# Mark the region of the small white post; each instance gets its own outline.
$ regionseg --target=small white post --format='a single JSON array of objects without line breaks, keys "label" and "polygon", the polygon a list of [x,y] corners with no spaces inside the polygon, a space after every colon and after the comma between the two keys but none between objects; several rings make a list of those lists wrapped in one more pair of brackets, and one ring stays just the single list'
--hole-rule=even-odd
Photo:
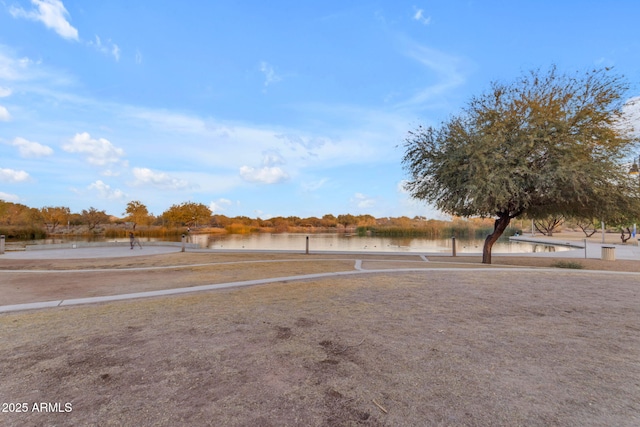
[{"label": "small white post", "polygon": [[456,257],[456,241],[455,237],[452,237],[452,256],[455,257]]},{"label": "small white post", "polygon": [[5,237],[4,235],[0,235],[0,255],[5,253]]},{"label": "small white post", "polygon": [[306,252],[305,252],[308,256],[309,252],[309,236],[306,236]]},{"label": "small white post", "polygon": [[604,245],[605,241],[605,225],[604,221],[601,221],[602,237],[602,242]]},{"label": "small white post", "polygon": [[185,234],[182,234],[181,242],[182,242],[181,252],[185,252],[185,244],[186,238]]}]

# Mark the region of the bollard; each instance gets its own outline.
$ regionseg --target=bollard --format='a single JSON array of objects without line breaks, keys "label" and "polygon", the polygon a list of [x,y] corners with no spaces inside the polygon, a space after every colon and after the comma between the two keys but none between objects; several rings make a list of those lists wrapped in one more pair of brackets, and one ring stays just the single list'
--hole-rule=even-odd
[{"label": "bollard", "polygon": [[584,242],[584,247],[585,251],[584,258],[587,259],[587,240],[585,237]]},{"label": "bollard", "polygon": [[456,257],[456,241],[455,237],[452,237],[452,256],[455,257]]},{"label": "bollard", "polygon": [[306,236],[306,252],[305,252],[308,256],[309,252],[309,236]]},{"label": "bollard", "polygon": [[5,253],[5,237],[4,235],[0,235],[0,255]]},{"label": "bollard", "polygon": [[185,252],[185,242],[186,238],[185,234],[182,234],[182,238],[181,241],[182,243],[181,252]]}]

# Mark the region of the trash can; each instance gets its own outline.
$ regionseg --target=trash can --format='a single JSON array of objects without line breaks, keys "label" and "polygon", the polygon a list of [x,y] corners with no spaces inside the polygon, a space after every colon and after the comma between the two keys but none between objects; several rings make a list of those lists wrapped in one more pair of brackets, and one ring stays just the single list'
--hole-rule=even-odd
[{"label": "trash can", "polygon": [[607,261],[615,261],[615,247],[611,246],[602,246],[601,259]]}]

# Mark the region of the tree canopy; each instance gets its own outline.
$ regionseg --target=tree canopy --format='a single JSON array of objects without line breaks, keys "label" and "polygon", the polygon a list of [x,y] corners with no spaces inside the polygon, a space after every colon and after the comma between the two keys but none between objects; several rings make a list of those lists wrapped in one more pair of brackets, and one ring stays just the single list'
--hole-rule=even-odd
[{"label": "tree canopy", "polygon": [[201,203],[189,202],[185,202],[178,205],[174,204],[168,209],[162,215],[168,222],[186,226],[197,226],[197,224],[204,225],[210,223],[212,212],[209,207]]},{"label": "tree canopy", "polygon": [[491,263],[491,248],[507,227],[511,219],[524,214],[532,218],[559,215],[570,217],[599,218],[619,217],[638,206],[639,187],[636,180],[629,176],[625,162],[633,145],[638,142],[633,132],[633,127],[622,114],[623,97],[628,89],[627,82],[608,68],[593,70],[585,73],[563,74],[552,66],[548,71],[535,70],[524,74],[512,83],[493,82],[488,92],[472,98],[461,113],[443,122],[437,127],[420,128],[410,133],[406,141],[403,162],[411,177],[406,186],[412,197],[427,201],[443,212],[464,217],[476,216],[496,218],[493,233],[486,238],[483,251],[483,263]]},{"label": "tree canopy", "polygon": [[136,226],[139,224],[147,225],[150,220],[150,215],[146,206],[141,202],[136,200],[128,202],[125,212],[126,217],[125,218],[129,221],[133,223],[133,229],[135,230]]}]

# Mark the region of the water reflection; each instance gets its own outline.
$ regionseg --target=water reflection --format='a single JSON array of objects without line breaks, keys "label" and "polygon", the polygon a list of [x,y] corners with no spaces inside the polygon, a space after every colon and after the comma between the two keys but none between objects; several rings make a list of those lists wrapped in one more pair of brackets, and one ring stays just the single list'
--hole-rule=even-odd
[{"label": "water reflection", "polygon": [[[292,233],[259,233],[244,235],[189,235],[190,242],[197,243],[201,248],[243,250],[306,250],[306,237],[309,236],[309,247],[311,251],[396,252],[452,252],[452,239],[399,238],[349,235],[334,233],[304,234]],[[494,243],[493,253],[515,253],[552,252],[564,250],[569,248],[519,242],[510,242],[506,239]],[[463,239],[456,239],[456,247],[457,253],[478,253],[482,251],[484,241],[480,239],[467,240]]]},{"label": "water reflection", "polygon": [[[452,239],[405,238],[399,237],[358,236],[353,234],[331,233],[304,234],[298,233],[256,233],[247,235],[225,234],[192,234],[187,236],[187,242],[198,244],[200,248],[240,250],[281,250],[304,251],[306,247],[306,238],[309,237],[309,251],[380,252],[452,253]],[[553,246],[523,242],[511,242],[505,237],[493,245],[493,253],[520,253],[564,251],[570,249],[562,246]],[[48,244],[82,242],[111,241],[128,242],[128,238],[108,239],[97,237],[86,238],[73,237],[69,238],[57,238],[25,242],[20,244]],[[472,253],[482,253],[483,239],[458,239],[456,241],[456,250],[457,254]],[[140,238],[140,242],[161,241],[180,241],[180,236],[165,238]]]}]

